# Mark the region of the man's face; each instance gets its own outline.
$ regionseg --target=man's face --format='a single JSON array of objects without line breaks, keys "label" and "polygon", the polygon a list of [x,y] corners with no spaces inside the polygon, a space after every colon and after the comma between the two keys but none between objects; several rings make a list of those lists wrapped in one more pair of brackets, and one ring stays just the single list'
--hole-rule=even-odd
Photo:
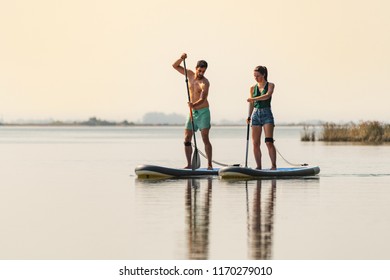
[{"label": "man's face", "polygon": [[207,68],[203,67],[200,67],[196,68],[196,75],[198,79],[202,79],[204,75],[204,72],[205,74]]}]

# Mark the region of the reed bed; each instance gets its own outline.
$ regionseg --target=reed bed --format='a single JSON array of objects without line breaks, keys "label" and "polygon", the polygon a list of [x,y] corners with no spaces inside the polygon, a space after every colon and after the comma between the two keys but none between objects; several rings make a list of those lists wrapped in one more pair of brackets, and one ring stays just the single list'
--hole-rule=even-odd
[{"label": "reed bed", "polygon": [[[377,121],[365,121],[357,124],[353,123],[342,124],[328,123],[324,123],[322,126],[322,131],[318,137],[318,141],[341,142],[353,142],[376,143],[390,142],[390,124],[384,124]],[[316,138],[314,129],[310,130],[308,127],[304,126],[304,129],[300,139],[303,141],[315,141]]]},{"label": "reed bed", "polygon": [[301,134],[301,141],[315,141],[316,139],[316,135],[315,130],[313,126],[309,126],[305,125],[303,128],[303,132]]}]

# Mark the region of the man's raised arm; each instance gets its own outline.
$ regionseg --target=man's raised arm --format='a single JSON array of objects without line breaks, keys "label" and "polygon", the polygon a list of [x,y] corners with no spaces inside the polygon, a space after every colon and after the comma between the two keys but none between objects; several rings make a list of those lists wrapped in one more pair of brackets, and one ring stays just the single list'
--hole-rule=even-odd
[{"label": "man's raised arm", "polygon": [[185,53],[183,53],[179,59],[172,64],[174,65],[172,65],[174,69],[175,69],[180,73],[184,75],[184,68],[180,65],[183,61],[183,60],[187,58],[187,54]]}]

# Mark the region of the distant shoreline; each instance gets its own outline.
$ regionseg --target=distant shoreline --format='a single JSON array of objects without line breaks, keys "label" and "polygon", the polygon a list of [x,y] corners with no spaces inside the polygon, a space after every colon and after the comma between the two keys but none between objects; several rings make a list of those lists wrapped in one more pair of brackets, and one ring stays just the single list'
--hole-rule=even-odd
[{"label": "distant shoreline", "polygon": [[[125,124],[118,123],[107,125],[94,125],[75,123],[60,123],[62,124],[54,123],[0,123],[0,127],[184,127],[184,124],[147,124],[137,123],[129,124],[123,125]],[[246,126],[246,124],[241,124],[233,123],[231,124],[212,124],[211,127],[235,127]],[[305,126],[305,124],[280,124],[275,127],[301,127]]]},{"label": "distant shoreline", "polygon": [[[339,142],[381,143],[390,142],[390,124],[376,121],[365,121],[358,124],[352,122],[348,123],[324,123],[320,122],[316,123],[285,123],[277,124],[276,127],[298,127],[302,128],[301,135],[301,141],[305,142],[310,141]],[[90,128],[95,127],[154,127],[179,127],[184,128],[184,123],[177,124],[173,123],[138,123],[125,121],[119,122],[101,120],[94,117],[86,121],[68,121],[70,122],[59,121],[15,123],[0,123],[0,127],[75,127],[86,127]],[[212,127],[246,127],[245,119],[242,124],[236,123],[211,124]]]},{"label": "distant shoreline", "polygon": [[[28,122],[20,122],[4,123],[0,122],[0,126],[29,127],[116,127],[151,126],[149,127],[158,126],[184,126],[184,122],[182,123],[142,123],[130,122],[126,120],[120,122],[103,120],[99,119],[95,117],[92,117],[86,121],[67,121]],[[233,126],[246,126],[245,120],[243,120],[242,123],[237,122],[227,123],[229,122],[219,123],[212,123],[212,126],[224,127]],[[309,125],[313,126],[320,125],[320,123],[316,124],[313,124],[301,122],[299,123],[285,123],[277,124],[277,126],[302,126]]]}]

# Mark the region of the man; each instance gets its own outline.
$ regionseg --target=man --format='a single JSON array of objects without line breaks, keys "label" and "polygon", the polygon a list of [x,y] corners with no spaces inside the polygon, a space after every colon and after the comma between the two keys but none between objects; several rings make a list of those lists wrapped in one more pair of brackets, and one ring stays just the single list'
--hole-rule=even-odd
[{"label": "man", "polygon": [[[207,99],[210,85],[208,79],[204,77],[208,65],[206,61],[201,60],[196,64],[195,74],[192,70],[187,70],[187,75],[189,84],[190,98],[190,102],[187,103],[193,113],[194,131],[192,129],[191,116],[188,117],[185,127],[184,143],[187,162],[187,166],[185,168],[192,169],[191,161],[192,149],[191,140],[193,135],[199,128],[203,140],[208,161],[208,170],[213,169],[212,164],[212,146],[209,139],[209,133],[211,125],[210,120],[210,115],[209,104]],[[185,76],[185,69],[180,65],[183,60],[187,58],[187,54],[183,53],[180,58],[171,66]]]}]

